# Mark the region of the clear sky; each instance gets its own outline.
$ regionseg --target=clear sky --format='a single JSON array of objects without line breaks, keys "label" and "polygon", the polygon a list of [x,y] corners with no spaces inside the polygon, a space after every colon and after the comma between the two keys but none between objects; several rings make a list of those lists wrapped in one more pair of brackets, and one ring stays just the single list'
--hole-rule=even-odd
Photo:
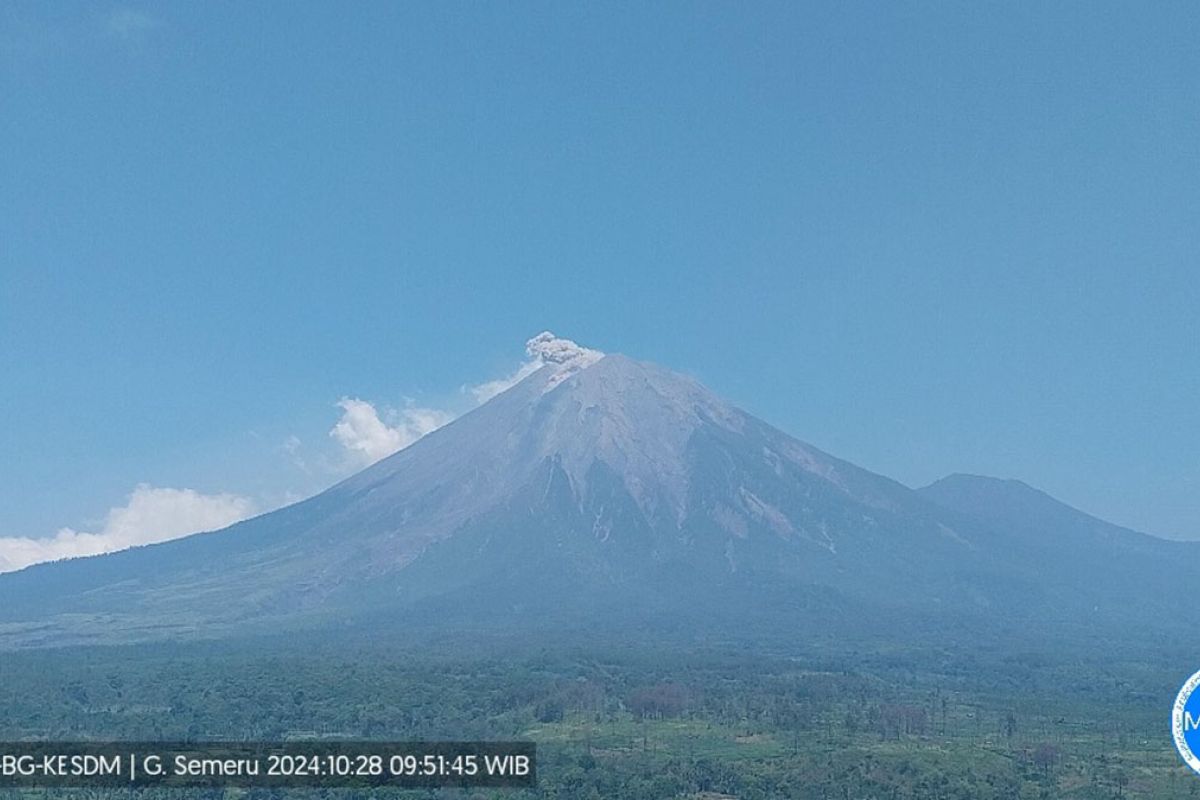
[{"label": "clear sky", "polygon": [[208,522],[317,491],[391,444],[472,406],[470,386],[511,374],[524,357],[523,342],[541,329],[688,372],[752,412],[818,447],[914,486],[956,471],[1020,478],[1090,512],[1150,532],[1200,539],[1200,7],[1193,3],[398,3],[0,3],[0,537],[49,537],[61,528],[110,534],[190,503]]}]

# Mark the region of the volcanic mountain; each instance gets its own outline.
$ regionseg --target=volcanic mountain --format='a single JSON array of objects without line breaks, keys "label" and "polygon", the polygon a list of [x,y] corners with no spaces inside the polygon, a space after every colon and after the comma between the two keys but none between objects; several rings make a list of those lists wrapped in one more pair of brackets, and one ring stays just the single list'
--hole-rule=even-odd
[{"label": "volcanic mountain", "polygon": [[1086,625],[1095,620],[1134,625],[1163,618],[1164,602],[1139,580],[1182,561],[1195,563],[1196,547],[1081,523],[1050,499],[1023,503],[960,477],[919,492],[835,458],[728,404],[688,377],[631,358],[583,351],[562,354],[489,402],[315,497],[216,532],[99,557],[47,564],[0,576],[0,640],[9,643],[125,640],[364,623],[438,626],[649,624],[687,629],[826,630],[897,620],[993,619],[1028,625],[1047,620]]}]

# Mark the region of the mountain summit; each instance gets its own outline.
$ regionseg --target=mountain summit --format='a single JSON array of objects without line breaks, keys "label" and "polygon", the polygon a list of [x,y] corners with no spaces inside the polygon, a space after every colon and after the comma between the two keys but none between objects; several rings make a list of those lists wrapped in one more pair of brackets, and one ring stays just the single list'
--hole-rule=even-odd
[{"label": "mountain summit", "polygon": [[338,623],[356,619],[431,620],[453,626],[520,617],[530,624],[642,619],[664,624],[792,627],[811,621],[829,625],[887,616],[978,615],[1034,620],[1051,608],[1068,617],[1094,608],[1093,596],[1065,566],[1054,576],[1014,545],[1006,523],[934,488],[919,493],[808,446],[722,400],[691,378],[620,355],[606,355],[544,333],[529,343],[544,365],[480,407],[313,498],[213,533],[99,557],[39,566],[0,577],[0,636],[14,642],[158,637]]}]

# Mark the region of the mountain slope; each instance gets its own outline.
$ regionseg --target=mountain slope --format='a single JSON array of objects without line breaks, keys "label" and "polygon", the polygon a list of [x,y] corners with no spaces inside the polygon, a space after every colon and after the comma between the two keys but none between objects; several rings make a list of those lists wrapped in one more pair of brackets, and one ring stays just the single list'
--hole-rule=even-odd
[{"label": "mountain slope", "polygon": [[943,506],[969,514],[997,528],[1022,534],[1031,543],[1038,541],[1059,546],[1086,547],[1105,546],[1118,548],[1126,552],[1167,552],[1176,549],[1171,542],[1112,524],[1080,511],[1021,481],[955,473],[918,490],[920,494]]},{"label": "mountain slope", "polygon": [[1075,583],[1047,572],[1027,547],[1015,548],[1006,520],[974,516],[974,502],[953,503],[953,492],[928,489],[919,493],[822,452],[729,405],[689,378],[620,355],[553,361],[485,405],[308,501],[215,532],[107,556],[38,566],[0,577],[0,640],[17,643],[208,635],[374,620],[402,626],[418,620],[452,626],[479,624],[627,624],[644,621],[677,626],[822,630],[828,633],[900,619],[994,618],[1037,621],[1051,608],[1073,615],[1093,605],[1074,601]]},{"label": "mountain slope", "polygon": [[1039,584],[1056,587],[1056,607],[1049,612],[1059,614],[1074,610],[1098,624],[1116,622],[1145,626],[1158,626],[1173,620],[1175,605],[1165,590],[1168,582],[1193,577],[1200,573],[1200,543],[1165,540],[1117,526],[1084,513],[1020,481],[956,474],[918,490],[921,495],[944,507],[969,516],[995,531],[1017,564]]}]

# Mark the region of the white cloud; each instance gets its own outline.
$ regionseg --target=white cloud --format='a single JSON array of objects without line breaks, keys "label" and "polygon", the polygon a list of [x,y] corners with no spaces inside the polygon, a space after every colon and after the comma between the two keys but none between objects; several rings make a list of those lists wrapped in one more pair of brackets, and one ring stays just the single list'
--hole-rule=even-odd
[{"label": "white cloud", "polygon": [[159,25],[158,20],[143,12],[126,7],[119,7],[110,12],[106,21],[106,29],[109,34],[128,42],[142,36]]},{"label": "white cloud", "polygon": [[303,442],[297,435],[291,435],[286,438],[281,446],[281,450],[286,457],[293,465],[306,474],[310,473],[311,471],[306,459],[303,454]]},{"label": "white cloud", "polygon": [[[200,532],[221,529],[269,508],[301,499],[292,493],[259,502],[231,493],[205,495],[190,489],[158,488],[142,483],[134,489],[125,505],[109,509],[99,533],[63,528],[50,538],[0,537],[0,572],[13,571],[35,563],[120,551],[127,548],[170,540]],[[343,414],[328,434],[341,446],[343,458],[333,459],[319,451],[310,462],[304,455],[304,445],[298,437],[290,436],[281,444],[281,452],[304,473],[337,474],[371,464],[400,450],[453,420],[457,415],[449,411],[410,404],[400,409],[384,409],[382,413],[371,402],[346,396],[337,403]],[[477,404],[483,404],[543,367],[550,366],[556,370],[547,382],[548,387],[601,358],[604,354],[545,331],[526,342],[527,360],[508,376],[465,388]]]},{"label": "white cloud", "polygon": [[455,418],[451,413],[437,409],[412,407],[386,412],[388,422],[382,418],[374,405],[361,399],[345,397],[337,404],[343,411],[342,417],[328,434],[337,441],[362,465],[373,463],[406,447]]},{"label": "white cloud", "polygon": [[[397,411],[389,410],[382,415],[372,403],[358,398],[345,397],[337,404],[342,410],[342,417],[328,433],[351,455],[352,466],[359,467],[371,464],[408,446],[430,432],[452,421],[457,415],[449,411],[431,408],[409,406]],[[463,390],[473,398],[476,404],[482,404],[510,388],[546,365],[554,366],[557,372],[548,385],[554,385],[563,378],[603,357],[603,353],[584,347],[546,331],[526,341],[527,360],[508,376],[475,385],[465,386]],[[294,462],[298,457],[299,440],[284,445]]]},{"label": "white cloud", "polygon": [[508,376],[476,385],[467,387],[467,391],[472,395],[478,404],[484,403],[515,385],[544,365],[540,360],[534,359],[521,364],[517,370]]},{"label": "white cloud", "polygon": [[221,529],[258,513],[256,503],[250,499],[229,493],[206,495],[190,489],[160,488],[141,483],[133,490],[124,506],[110,508],[101,531],[94,533],[62,528],[54,537],[39,539],[16,537],[0,538],[0,573],[17,570],[35,563],[114,552],[136,546],[176,539],[190,534]]}]

